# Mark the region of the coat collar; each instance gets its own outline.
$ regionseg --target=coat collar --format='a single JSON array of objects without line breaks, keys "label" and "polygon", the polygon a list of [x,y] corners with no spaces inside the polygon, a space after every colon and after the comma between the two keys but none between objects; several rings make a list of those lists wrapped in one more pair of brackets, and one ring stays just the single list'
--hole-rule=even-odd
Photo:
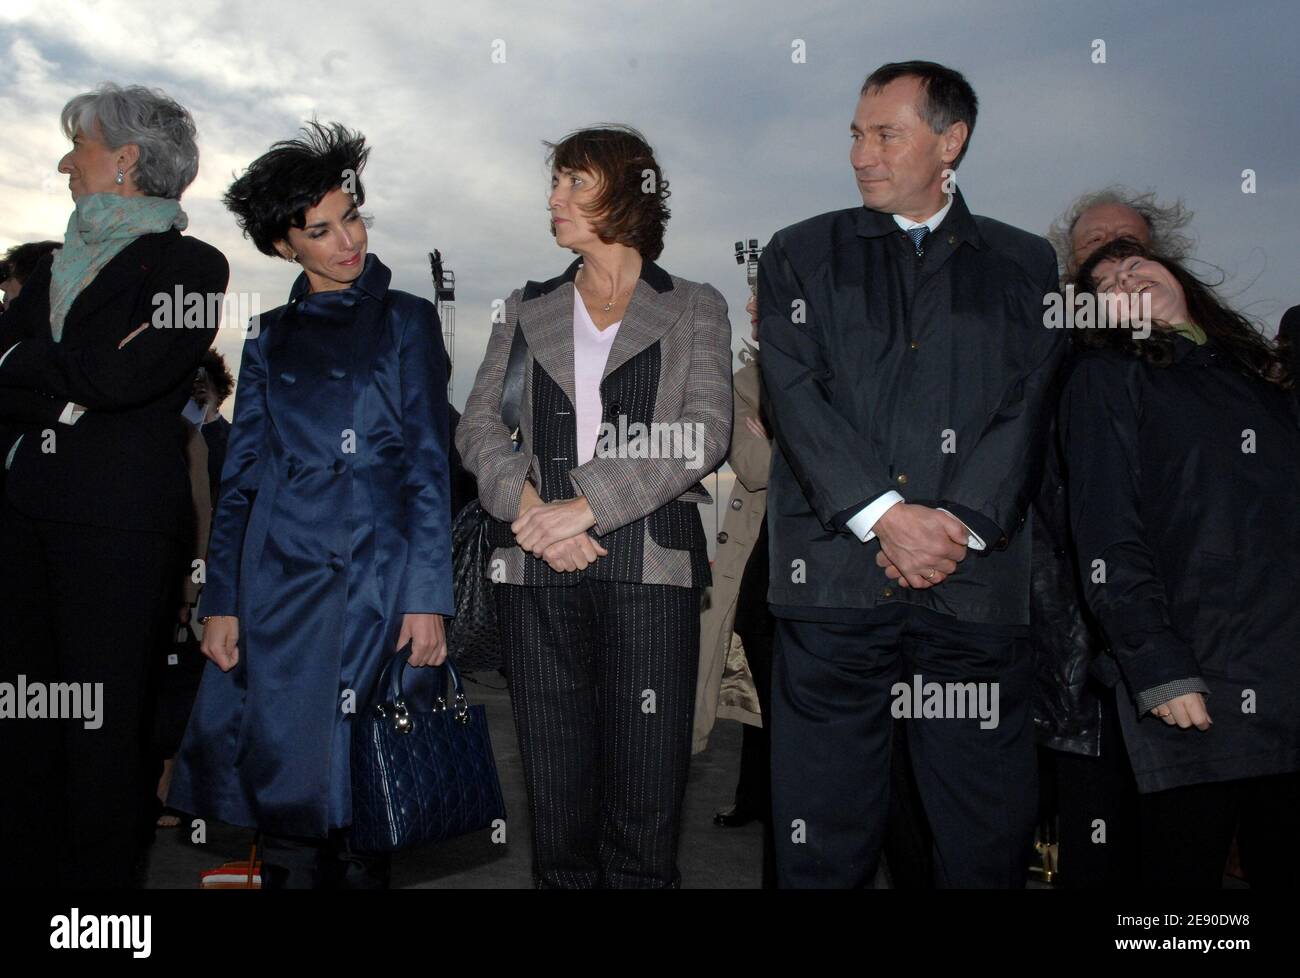
[{"label": "coat collar", "polygon": [[[954,193],[951,207],[936,233],[951,239],[950,243],[955,245],[962,241],[968,242],[978,249],[984,246],[977,225],[966,204],[962,192],[958,188]],[[861,237],[879,237],[899,231],[899,227],[890,213],[872,210],[864,206],[857,211],[857,234]]]},{"label": "coat collar", "polygon": [[[653,261],[643,260],[639,280],[646,283],[657,292],[661,294],[672,290],[674,286],[670,275]],[[560,275],[535,285],[539,295],[547,294],[565,283],[571,284],[575,281],[577,272],[583,266],[583,260],[578,258]]]},{"label": "coat collar", "polygon": [[[346,291],[356,289],[382,302],[388,292],[391,279],[391,270],[379,260],[375,253],[367,253],[362,273]],[[310,284],[305,272],[301,272],[292,286],[289,298],[290,303],[296,302],[309,292]]]},{"label": "coat collar", "polygon": [[[541,283],[529,282],[529,297],[520,303],[519,322],[534,358],[560,386],[572,404],[576,404],[574,373],[573,324],[574,280],[582,262],[578,258],[560,275]],[[641,272],[607,359],[602,380],[635,356],[657,342],[678,320],[683,309],[671,276],[653,261],[643,261]]]}]

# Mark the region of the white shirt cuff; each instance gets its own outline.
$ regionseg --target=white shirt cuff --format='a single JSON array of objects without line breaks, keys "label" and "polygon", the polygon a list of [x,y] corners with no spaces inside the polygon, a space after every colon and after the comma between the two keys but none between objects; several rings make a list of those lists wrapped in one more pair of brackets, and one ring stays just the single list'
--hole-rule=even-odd
[{"label": "white shirt cuff", "polygon": [[943,508],[939,508],[938,512],[943,512],[951,516],[959,521],[969,534],[968,544],[968,548],[977,551],[981,551],[986,549],[986,545],[982,538],[977,535],[971,528],[948,510]]},{"label": "white shirt cuff", "polygon": [[15,342],[0,358],[0,366],[2,366],[5,360],[9,355],[20,344]]},{"label": "white shirt cuff", "polygon": [[889,490],[863,508],[846,522],[847,528],[864,543],[875,538],[874,526],[884,513],[894,505],[905,500],[897,491]]},{"label": "white shirt cuff", "polygon": [[58,419],[59,423],[70,425],[74,425],[80,417],[86,411],[72,402],[67,402]]}]

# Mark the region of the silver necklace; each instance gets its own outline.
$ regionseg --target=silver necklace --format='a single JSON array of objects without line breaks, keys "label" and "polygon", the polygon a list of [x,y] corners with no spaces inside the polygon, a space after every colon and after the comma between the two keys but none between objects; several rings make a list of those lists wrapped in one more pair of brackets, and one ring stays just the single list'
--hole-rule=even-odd
[{"label": "silver necklace", "polygon": [[[622,293],[617,292],[610,298],[611,299],[602,306],[602,311],[607,313],[610,312],[615,302]],[[585,266],[583,266],[581,271],[585,272]],[[631,290],[623,290],[627,292]]]}]

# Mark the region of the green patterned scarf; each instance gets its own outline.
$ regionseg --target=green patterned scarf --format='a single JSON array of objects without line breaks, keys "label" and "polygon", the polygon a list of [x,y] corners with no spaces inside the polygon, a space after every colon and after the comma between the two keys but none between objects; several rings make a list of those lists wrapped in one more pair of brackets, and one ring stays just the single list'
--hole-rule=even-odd
[{"label": "green patterned scarf", "polygon": [[173,227],[183,231],[189,221],[177,200],[151,196],[127,197],[111,193],[83,195],[77,202],[66,231],[63,248],[55,252],[51,274],[50,299],[50,329],[55,342],[60,342],[66,316],[76,298],[111,260],[140,235],[165,231]]}]

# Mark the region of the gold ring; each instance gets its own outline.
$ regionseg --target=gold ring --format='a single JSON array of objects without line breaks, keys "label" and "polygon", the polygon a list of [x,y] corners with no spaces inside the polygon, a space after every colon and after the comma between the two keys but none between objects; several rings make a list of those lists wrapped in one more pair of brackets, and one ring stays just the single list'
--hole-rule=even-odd
[{"label": "gold ring", "polygon": [[931,568],[928,574],[924,575],[926,580],[932,580],[936,573],[936,569]]}]

